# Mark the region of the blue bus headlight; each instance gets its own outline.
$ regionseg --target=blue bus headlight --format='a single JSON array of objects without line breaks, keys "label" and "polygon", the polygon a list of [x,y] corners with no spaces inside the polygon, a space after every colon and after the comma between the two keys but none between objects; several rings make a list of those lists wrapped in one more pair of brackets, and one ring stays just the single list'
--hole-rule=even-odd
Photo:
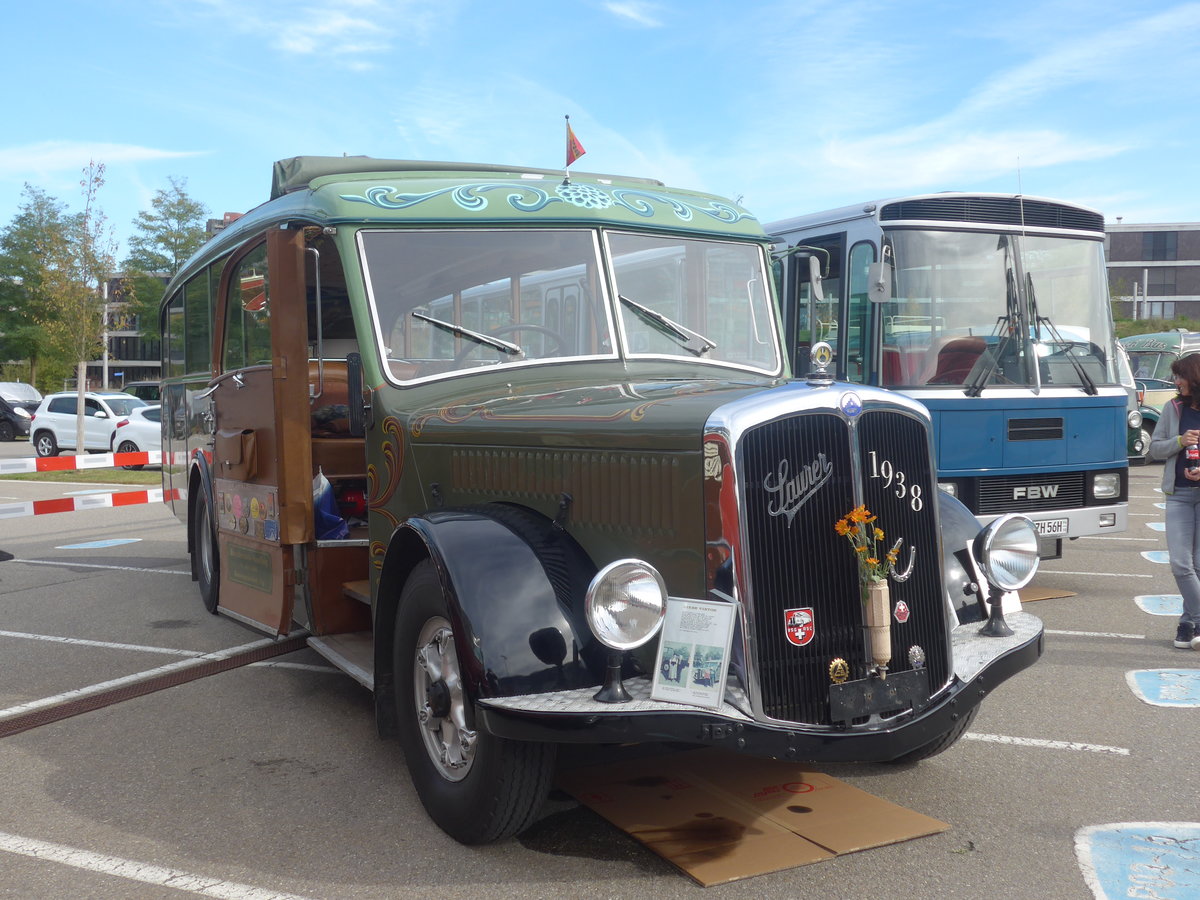
[{"label": "blue bus headlight", "polygon": [[1118,473],[1101,473],[1093,476],[1093,496],[1097,499],[1115,499],[1119,497],[1120,491],[1120,478]]},{"label": "blue bus headlight", "polygon": [[1002,591],[1017,590],[1027,585],[1035,575],[1039,564],[1038,540],[1033,524],[1027,517],[1016,514],[1007,514],[996,519],[983,529],[975,540],[975,557],[990,585]]},{"label": "blue bus headlight", "polygon": [[659,572],[647,563],[634,559],[624,559],[608,564],[594,577],[587,590],[585,602],[587,620],[590,628],[600,642],[613,650],[629,650],[640,646],[650,640],[662,626],[667,598],[665,583]]}]

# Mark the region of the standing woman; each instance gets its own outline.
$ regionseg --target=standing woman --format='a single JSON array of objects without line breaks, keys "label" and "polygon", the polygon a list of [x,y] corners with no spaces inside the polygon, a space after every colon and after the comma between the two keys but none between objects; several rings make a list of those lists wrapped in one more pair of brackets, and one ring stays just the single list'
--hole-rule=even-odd
[{"label": "standing woman", "polygon": [[1179,396],[1165,404],[1153,435],[1149,456],[1164,461],[1162,488],[1166,501],[1166,532],[1170,565],[1183,599],[1183,609],[1174,642],[1175,648],[1200,650],[1200,469],[1190,470],[1186,467],[1185,446],[1200,443],[1200,353],[1175,359],[1171,369]]}]

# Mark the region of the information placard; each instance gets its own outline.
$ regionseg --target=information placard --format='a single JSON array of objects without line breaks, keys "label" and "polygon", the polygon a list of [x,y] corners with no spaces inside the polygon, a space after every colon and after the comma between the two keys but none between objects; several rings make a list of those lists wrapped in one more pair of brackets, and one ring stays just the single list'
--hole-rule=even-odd
[{"label": "information placard", "polygon": [[736,605],[729,603],[669,598],[666,611],[652,685],[652,699],[690,704],[710,708],[719,708],[723,698],[728,668]]}]

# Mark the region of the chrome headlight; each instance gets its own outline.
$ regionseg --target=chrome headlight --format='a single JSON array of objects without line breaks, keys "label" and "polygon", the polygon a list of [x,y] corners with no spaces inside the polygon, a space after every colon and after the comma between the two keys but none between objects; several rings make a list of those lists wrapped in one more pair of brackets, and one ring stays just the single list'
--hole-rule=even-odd
[{"label": "chrome headlight", "polygon": [[32,418],[30,412],[26,409],[22,407],[13,407],[13,412],[19,417],[28,419]]},{"label": "chrome headlight", "polygon": [[1117,499],[1120,493],[1121,481],[1118,473],[1101,473],[1093,476],[1093,496],[1097,499]]},{"label": "chrome headlight", "polygon": [[1017,590],[1027,585],[1035,575],[1039,564],[1039,557],[1037,535],[1031,519],[1018,514],[1008,514],[998,518],[985,527],[975,540],[975,557],[990,585],[1004,591]]},{"label": "chrome headlight", "polygon": [[586,614],[589,627],[600,642],[614,650],[626,650],[638,647],[650,640],[661,628],[665,613],[667,594],[664,581],[659,572],[647,563],[634,559],[622,559],[605,566],[591,581],[586,594]]},{"label": "chrome headlight", "polygon": [[1134,409],[1128,411],[1127,420],[1129,428],[1138,428],[1142,425],[1143,417],[1139,410]]}]

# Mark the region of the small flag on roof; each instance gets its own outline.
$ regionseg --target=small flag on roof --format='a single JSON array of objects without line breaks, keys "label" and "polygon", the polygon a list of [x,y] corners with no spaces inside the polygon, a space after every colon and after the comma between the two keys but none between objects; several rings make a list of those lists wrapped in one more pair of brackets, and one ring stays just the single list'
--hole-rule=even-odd
[{"label": "small flag on roof", "polygon": [[575,161],[587,152],[574,133],[569,122],[569,115],[565,116],[566,122],[566,168],[572,165]]}]

